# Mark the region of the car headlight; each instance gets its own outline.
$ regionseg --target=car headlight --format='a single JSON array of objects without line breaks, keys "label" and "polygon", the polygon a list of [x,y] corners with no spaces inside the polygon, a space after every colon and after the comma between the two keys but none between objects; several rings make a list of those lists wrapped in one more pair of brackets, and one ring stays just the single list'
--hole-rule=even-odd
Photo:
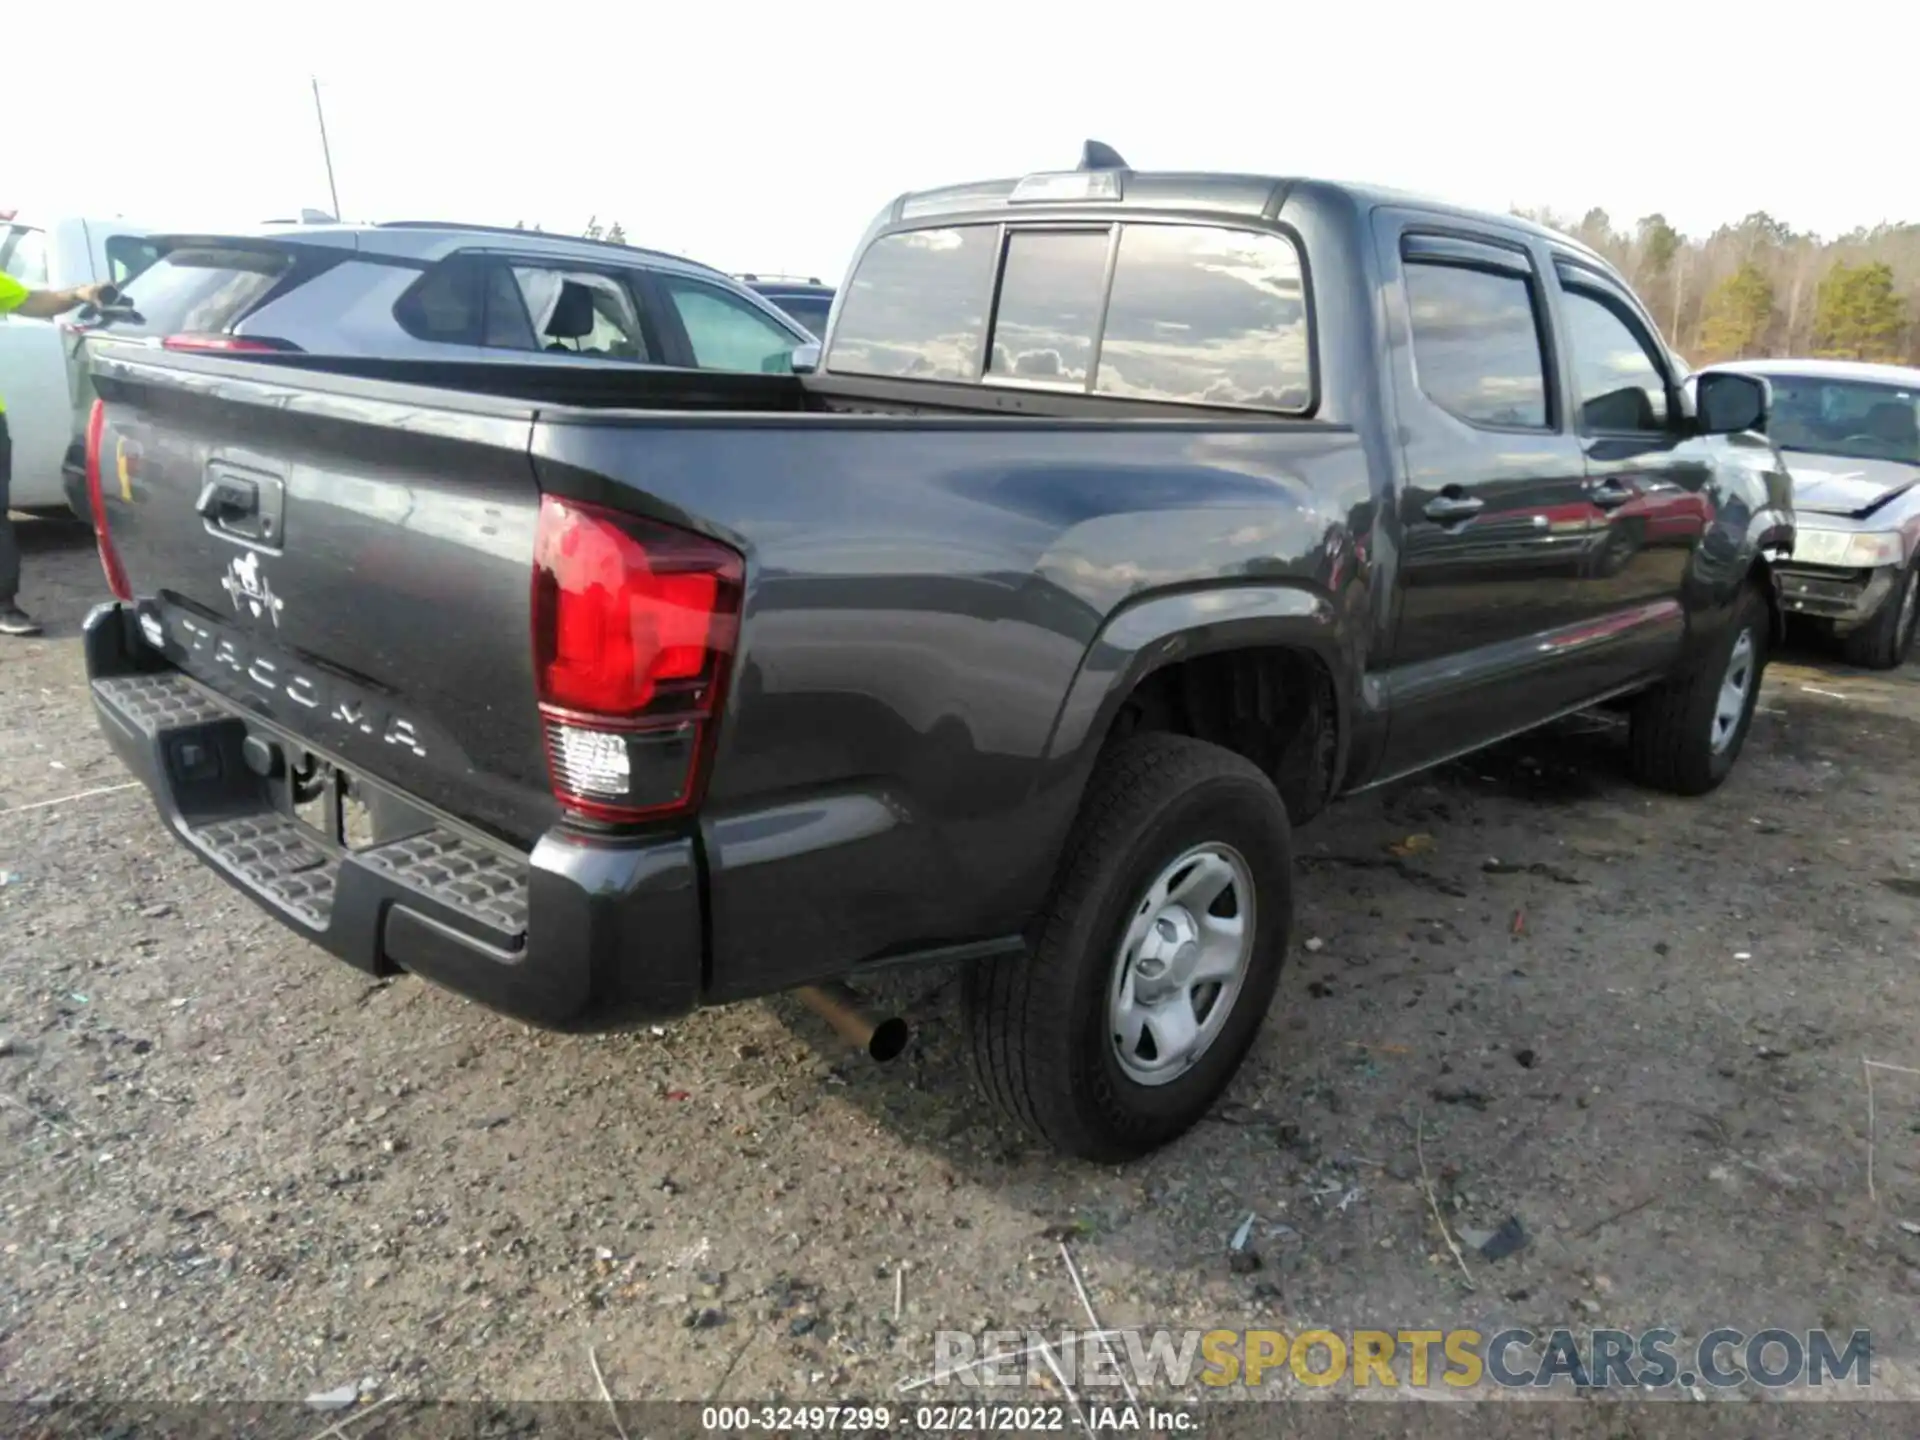
[{"label": "car headlight", "polygon": [[1900,564],[1904,558],[1902,541],[1899,532],[1858,532],[1801,528],[1797,531],[1792,554],[1793,560],[1801,563],[1839,568],[1868,569]]}]

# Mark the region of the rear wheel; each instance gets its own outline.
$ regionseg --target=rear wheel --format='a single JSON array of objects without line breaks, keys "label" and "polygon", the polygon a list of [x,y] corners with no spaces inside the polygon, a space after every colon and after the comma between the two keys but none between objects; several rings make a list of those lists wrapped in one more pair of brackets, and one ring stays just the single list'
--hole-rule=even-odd
[{"label": "rear wheel", "polygon": [[1749,731],[1767,661],[1772,612],[1758,586],[1748,585],[1743,588],[1724,636],[1697,668],[1640,695],[1631,710],[1629,752],[1631,769],[1642,783],[1678,794],[1699,795],[1715,789],[1732,770]]},{"label": "rear wheel", "polygon": [[1920,559],[1902,572],[1893,592],[1872,619],[1842,638],[1842,652],[1850,663],[1871,669],[1890,670],[1904,664],[1914,647],[1916,628],[1920,628]]},{"label": "rear wheel", "polygon": [[1204,1115],[1237,1072],[1268,1009],[1283,963],[1291,917],[1291,836],[1285,808],[1267,775],[1233,752],[1186,737],[1151,733],[1126,740],[1101,762],[1027,953],[978,964],[968,973],[963,1000],[974,1063],[983,1087],[1002,1110],[1063,1152],[1103,1162],[1131,1158],[1176,1138]]}]

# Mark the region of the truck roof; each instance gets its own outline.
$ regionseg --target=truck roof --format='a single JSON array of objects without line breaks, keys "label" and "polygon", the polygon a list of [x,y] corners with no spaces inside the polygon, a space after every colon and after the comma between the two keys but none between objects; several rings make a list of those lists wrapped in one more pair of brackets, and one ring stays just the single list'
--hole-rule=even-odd
[{"label": "truck roof", "polygon": [[[993,214],[1052,213],[1068,208],[1080,213],[1175,211],[1241,219],[1275,219],[1290,192],[1310,187],[1323,195],[1342,195],[1362,211],[1384,206],[1412,207],[1527,232],[1611,267],[1596,251],[1577,239],[1518,215],[1474,209],[1428,195],[1377,185],[1298,176],[1224,172],[1131,170],[1110,147],[1089,141],[1079,168],[957,184],[899,195],[879,221],[886,228],[905,228],[939,219]],[[1070,193],[1079,187],[1111,187],[1118,194]]]}]

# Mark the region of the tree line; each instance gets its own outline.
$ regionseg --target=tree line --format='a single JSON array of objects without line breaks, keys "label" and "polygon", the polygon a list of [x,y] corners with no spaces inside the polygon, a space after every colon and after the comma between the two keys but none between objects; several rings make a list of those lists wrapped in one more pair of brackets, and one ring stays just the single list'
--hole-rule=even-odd
[{"label": "tree line", "polygon": [[[606,241],[617,244],[628,244],[627,236],[622,225],[617,220],[607,224],[598,221],[597,216],[592,216],[581,233],[583,238]],[[513,228],[544,233],[541,225],[536,222],[530,226],[523,220],[516,220]]]},{"label": "tree line", "polygon": [[1737,358],[1818,356],[1920,365],[1920,223],[1880,224],[1830,239],[1797,230],[1760,210],[1703,238],[1684,236],[1657,212],[1622,230],[1603,209],[1594,208],[1577,220],[1543,211],[1514,212],[1576,237],[1603,255],[1628,277],[1677,352],[1696,365]]}]

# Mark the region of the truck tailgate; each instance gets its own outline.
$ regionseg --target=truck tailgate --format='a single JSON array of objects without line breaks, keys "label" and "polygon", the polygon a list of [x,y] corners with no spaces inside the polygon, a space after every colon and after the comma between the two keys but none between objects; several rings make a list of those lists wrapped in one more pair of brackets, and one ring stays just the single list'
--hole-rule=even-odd
[{"label": "truck tailgate", "polygon": [[524,401],[395,387],[370,400],[336,377],[305,371],[251,379],[174,354],[157,364],[127,348],[95,358],[100,492],[112,542],[142,607],[141,629],[186,674],[312,746],[319,754],[524,847],[557,817],[543,759],[530,640],[530,578],[539,496],[528,453],[535,409]]}]

